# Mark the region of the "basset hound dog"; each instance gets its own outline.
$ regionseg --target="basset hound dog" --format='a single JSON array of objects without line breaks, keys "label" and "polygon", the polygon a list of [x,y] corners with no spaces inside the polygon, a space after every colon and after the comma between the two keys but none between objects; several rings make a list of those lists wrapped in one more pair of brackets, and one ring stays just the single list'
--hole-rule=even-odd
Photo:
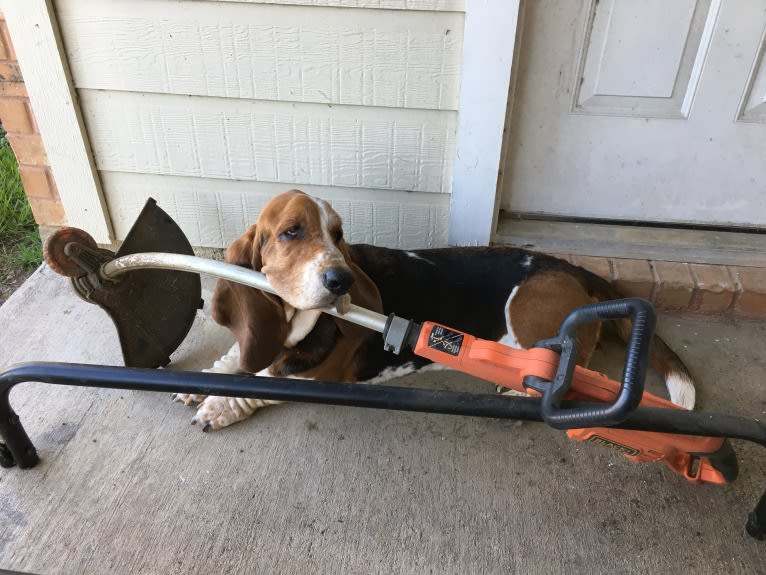
[{"label": "basset hound dog", "polygon": [[[513,248],[447,248],[408,251],[345,243],[341,219],[327,202],[294,189],[270,199],[259,217],[226,251],[226,262],[264,272],[279,297],[222,279],[217,283],[212,302],[212,317],[233,332],[237,343],[208,372],[268,375],[345,382],[377,383],[427,367],[428,360],[403,352],[400,356],[384,351],[381,335],[321,312],[317,308],[346,305],[349,297],[354,304],[386,314],[392,313],[420,322],[427,320],[450,326],[480,338],[498,341],[515,348],[527,348],[539,340],[555,336],[563,319],[577,306],[620,297],[608,282],[588,271],[553,257]],[[199,404],[194,420],[205,430],[218,429],[250,417],[259,408],[279,402],[269,400],[176,394],[173,398],[188,405]],[[692,379],[680,358],[656,335],[651,348],[651,365],[664,377],[672,402],[692,410],[696,394]],[[601,334],[601,325],[589,324],[578,331],[579,363],[587,366]],[[616,322],[618,334],[625,340],[630,332],[629,320]]]}]

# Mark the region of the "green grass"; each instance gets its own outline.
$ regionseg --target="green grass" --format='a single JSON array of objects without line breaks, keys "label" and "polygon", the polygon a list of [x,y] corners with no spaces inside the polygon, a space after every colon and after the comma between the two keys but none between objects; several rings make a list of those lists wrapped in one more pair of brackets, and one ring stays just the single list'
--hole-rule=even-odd
[{"label": "green grass", "polygon": [[37,228],[20,180],[17,162],[12,150],[5,140],[5,132],[0,133],[0,282],[22,270],[29,270],[38,266],[42,260],[41,242]]}]

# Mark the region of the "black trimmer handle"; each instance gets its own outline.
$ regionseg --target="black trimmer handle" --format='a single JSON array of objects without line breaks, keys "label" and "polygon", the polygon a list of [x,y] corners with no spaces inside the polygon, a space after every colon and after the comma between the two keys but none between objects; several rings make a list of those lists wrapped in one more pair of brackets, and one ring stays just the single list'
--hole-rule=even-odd
[{"label": "black trimmer handle", "polygon": [[[557,338],[538,342],[534,347],[543,347],[557,351],[562,355],[554,381],[544,389],[542,400],[541,414],[545,422],[555,428],[566,429],[610,426],[624,421],[638,406],[642,398],[650,348],[656,323],[654,308],[648,301],[638,298],[628,298],[620,300],[610,301],[580,307],[571,312],[562,324]],[[561,401],[571,385],[578,354],[576,335],[578,328],[587,323],[631,317],[632,326],[619,394],[613,403],[566,409],[560,408]]]}]

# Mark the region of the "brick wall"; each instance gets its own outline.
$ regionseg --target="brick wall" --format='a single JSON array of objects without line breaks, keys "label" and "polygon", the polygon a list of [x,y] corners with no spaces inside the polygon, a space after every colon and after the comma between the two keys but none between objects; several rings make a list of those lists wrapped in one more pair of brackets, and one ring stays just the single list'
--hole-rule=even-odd
[{"label": "brick wall", "polygon": [[10,38],[4,17],[0,12],[0,121],[7,133],[7,138],[18,160],[22,183],[37,223],[42,226],[60,226],[66,224],[65,215],[47,159],[45,149],[37,127],[24,84],[23,79]]},{"label": "brick wall", "polygon": [[766,269],[760,268],[673,262],[552,254],[595,273],[613,284],[621,294],[631,297],[640,297],[650,300],[660,311],[712,315],[736,318],[764,319],[766,315]]}]

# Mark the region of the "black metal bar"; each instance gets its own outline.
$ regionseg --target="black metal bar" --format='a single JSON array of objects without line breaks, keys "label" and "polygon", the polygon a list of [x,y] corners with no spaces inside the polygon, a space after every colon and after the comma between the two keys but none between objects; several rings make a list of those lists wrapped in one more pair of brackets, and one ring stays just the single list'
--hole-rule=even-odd
[{"label": "black metal bar", "polygon": [[524,398],[512,398],[494,394],[479,394],[384,386],[373,386],[309,380],[164,370],[50,362],[46,363],[29,363],[13,366],[0,374],[0,393],[21,382],[34,382],[104,388],[243,397],[385,409],[540,421],[538,400],[529,401]]},{"label": "black metal bar", "polygon": [[0,383],[0,436],[4,441],[3,466],[11,466],[15,463],[21,468],[30,468],[38,463],[39,458],[35,449],[17,415],[10,406],[9,395],[12,384],[3,389]]},{"label": "black metal bar", "polygon": [[[79,386],[244,397],[373,408],[533,421],[543,421],[540,412],[541,399],[425,389],[336,383],[323,381],[161,370],[80,364],[44,362],[15,365],[0,373],[0,414],[6,407],[2,401],[11,387],[21,382],[36,382]],[[744,439],[766,446],[766,425],[757,419],[710,412],[652,408],[638,408],[623,422],[612,427],[625,429]],[[561,405],[570,408],[588,406],[592,403],[567,401]]]},{"label": "black metal bar", "polygon": [[758,419],[741,416],[701,411],[691,411],[659,408],[639,407],[625,421],[609,427],[640,431],[648,431],[710,437],[722,437],[746,440],[766,447],[766,424]]},{"label": "black metal bar", "polygon": [[[542,421],[541,399],[387,386],[374,386],[305,380],[189,372],[64,363],[28,363],[14,366],[0,373],[0,434],[17,465],[23,468],[31,467],[39,461],[36,452],[19,419],[10,406],[9,393],[13,386],[25,382],[36,382],[102,388],[244,397],[420,412],[534,421]],[[655,408],[638,408],[624,421],[611,427],[635,430],[742,439],[766,446],[766,425],[756,419],[717,413]],[[766,493],[750,516],[748,528],[760,533],[766,525]],[[561,402],[564,408],[586,407],[593,404],[581,402]]]}]

